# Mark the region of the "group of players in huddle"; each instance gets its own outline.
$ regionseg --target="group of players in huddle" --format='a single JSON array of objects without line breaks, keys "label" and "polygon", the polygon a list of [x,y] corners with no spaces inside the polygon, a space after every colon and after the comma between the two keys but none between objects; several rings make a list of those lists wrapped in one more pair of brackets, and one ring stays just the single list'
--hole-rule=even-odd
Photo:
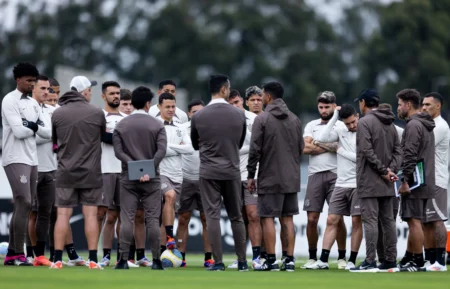
[{"label": "group of players in huddle", "polygon": [[[417,91],[408,89],[397,93],[399,118],[407,120],[406,131],[393,124],[395,117],[389,104],[380,104],[380,98],[374,89],[366,89],[356,98],[360,111],[365,117],[360,120],[356,110],[350,103],[338,107],[336,97],[332,91],[322,92],[316,97],[320,118],[307,123],[303,133],[304,143],[303,154],[309,155],[308,181],[303,210],[307,212],[307,232],[310,260],[300,268],[309,269],[329,269],[328,256],[336,239],[338,247],[338,268],[353,272],[370,271],[446,271],[445,258],[447,207],[448,157],[450,134],[448,123],[439,115],[444,100],[438,93],[430,93],[421,98]],[[48,135],[52,132],[52,114],[57,109],[60,89],[57,80],[39,75],[33,65],[21,63],[13,70],[18,89],[4,97],[2,108],[3,123],[12,127],[10,113],[8,104],[14,96],[17,103],[36,101],[39,108],[39,124],[22,117],[21,126],[34,132],[36,137],[38,179],[34,200],[29,200],[32,212],[21,221],[19,216],[26,214],[16,209],[20,204],[21,198],[14,197],[15,211],[11,222],[27,222],[27,250],[25,259],[18,245],[22,235],[10,230],[10,247],[4,265],[55,266],[54,231],[56,221],[55,196],[55,172],[58,166],[55,152],[59,149]],[[203,101],[196,99],[189,102],[187,114],[176,106],[176,83],[170,79],[159,82],[158,103],[150,107],[148,114],[162,122],[167,136],[167,152],[159,166],[163,203],[160,220],[161,239],[160,251],[177,248],[183,256],[182,268],[187,266],[186,252],[189,223],[193,210],[198,210],[203,224],[204,267],[214,266],[199,189],[199,152],[193,149],[190,137],[192,115],[205,107]],[[89,260],[85,261],[76,252],[69,227],[64,239],[69,261],[62,263],[68,266],[88,266],[93,269],[109,266],[112,260],[112,249],[115,231],[119,237],[120,219],[120,177],[123,162],[116,158],[111,138],[117,124],[135,110],[131,104],[131,91],[123,88],[115,80],[102,83],[102,98],[105,103],[103,111],[106,124],[106,133],[102,140],[101,167],[103,177],[102,196],[95,215],[85,219],[86,235],[93,240],[103,234],[103,258],[98,262],[96,250],[89,248]],[[247,236],[253,249],[252,266],[254,270],[278,269],[277,261],[263,267],[267,260],[261,223],[258,213],[258,192],[249,188],[247,170],[253,123],[257,116],[264,113],[263,92],[258,86],[250,86],[242,97],[238,90],[230,90],[227,102],[244,112],[247,126],[245,141],[239,153],[242,188],[242,211],[246,224]],[[140,202],[134,221],[134,235],[128,258],[128,267],[151,267],[155,265],[145,255],[146,231],[144,210]],[[7,165],[20,163],[28,157],[17,146],[12,148],[4,128],[3,143],[3,164],[13,191],[18,191],[13,180],[16,176],[22,184],[32,180],[22,179],[19,167],[6,169]],[[401,262],[397,264],[395,220],[400,206],[401,218],[408,222],[410,230],[407,252]],[[410,173],[419,159],[425,159],[427,186],[410,191],[408,186]],[[83,76],[75,76],[69,85],[90,101],[92,94],[91,88],[97,84]],[[317,224],[326,200],[329,205],[326,230],[324,234],[321,257],[317,258],[318,231]],[[352,216],[351,257],[346,259],[346,229],[342,216]],[[363,234],[363,223],[368,257],[357,267],[356,260]],[[396,172],[403,168],[404,181],[399,189],[399,197],[395,197],[392,183],[398,180]],[[288,242],[282,226],[280,237],[282,248],[282,264],[288,256]],[[390,167],[384,167],[378,159],[393,159]],[[44,255],[48,235],[49,237],[50,258]],[[176,215],[178,219],[177,233],[173,229]],[[239,268],[237,260],[227,268]],[[121,259],[117,244],[117,262]],[[88,231],[95,232],[96,236],[88,236]],[[376,177],[371,177],[371,172],[378,172]],[[245,111],[244,102],[249,109]]]}]

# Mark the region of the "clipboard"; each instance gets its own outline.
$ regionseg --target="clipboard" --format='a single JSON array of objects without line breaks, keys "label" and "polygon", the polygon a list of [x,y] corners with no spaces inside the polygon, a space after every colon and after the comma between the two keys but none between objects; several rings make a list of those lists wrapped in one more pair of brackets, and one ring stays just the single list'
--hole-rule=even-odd
[{"label": "clipboard", "polygon": [[[411,191],[419,187],[424,186],[424,183],[420,175],[424,175],[424,170],[423,172],[424,164],[423,160],[420,164],[416,165],[415,169],[413,173],[413,180],[408,183],[409,187]],[[394,184],[396,198],[400,196],[398,191],[402,184],[403,176],[404,178],[402,170],[401,170],[397,173],[398,179]]]}]

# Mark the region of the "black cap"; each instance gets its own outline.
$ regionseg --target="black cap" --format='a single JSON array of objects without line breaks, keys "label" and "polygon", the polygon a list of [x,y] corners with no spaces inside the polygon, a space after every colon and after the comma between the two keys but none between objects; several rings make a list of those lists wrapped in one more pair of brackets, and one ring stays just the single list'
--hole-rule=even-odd
[{"label": "black cap", "polygon": [[377,89],[372,88],[368,88],[361,91],[359,95],[355,100],[354,98],[354,102],[356,102],[360,101],[364,99],[366,101],[375,99],[378,100],[380,99],[376,90]]}]

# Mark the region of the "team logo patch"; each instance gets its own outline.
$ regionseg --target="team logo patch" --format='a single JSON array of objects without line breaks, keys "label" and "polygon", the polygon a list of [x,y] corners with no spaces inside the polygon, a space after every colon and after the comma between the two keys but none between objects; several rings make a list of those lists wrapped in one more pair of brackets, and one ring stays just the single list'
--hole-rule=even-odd
[{"label": "team logo patch", "polygon": [[177,135],[178,137],[182,137],[181,130],[177,130]]},{"label": "team logo patch", "polygon": [[310,205],[310,200],[309,199],[305,199],[304,205],[305,207],[309,207]]},{"label": "team logo patch", "polygon": [[29,181],[27,181],[27,177],[25,175],[21,175],[20,178],[20,182],[24,184],[25,184]]},{"label": "team logo patch", "polygon": [[167,188],[167,184],[166,183],[162,183],[161,185],[161,189],[163,189]]}]

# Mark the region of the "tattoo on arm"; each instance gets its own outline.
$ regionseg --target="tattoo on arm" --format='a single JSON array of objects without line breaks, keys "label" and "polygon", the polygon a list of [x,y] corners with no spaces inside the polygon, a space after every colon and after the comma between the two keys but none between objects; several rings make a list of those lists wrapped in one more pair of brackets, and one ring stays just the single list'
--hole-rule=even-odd
[{"label": "tattoo on arm", "polygon": [[328,152],[336,152],[338,148],[338,142],[329,143],[315,142],[315,146],[316,145],[321,148],[322,148]]}]

